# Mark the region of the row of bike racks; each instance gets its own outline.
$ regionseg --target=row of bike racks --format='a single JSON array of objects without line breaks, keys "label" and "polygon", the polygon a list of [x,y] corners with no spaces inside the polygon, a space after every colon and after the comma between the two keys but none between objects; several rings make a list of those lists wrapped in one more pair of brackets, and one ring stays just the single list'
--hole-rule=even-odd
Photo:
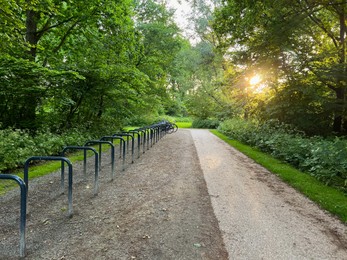
[{"label": "row of bike racks", "polygon": [[[164,136],[169,132],[167,130],[170,123],[166,121],[163,121],[152,125],[124,132],[119,132],[109,136],[104,136],[99,139],[101,140],[92,140],[88,141],[82,146],[68,146],[64,147],[61,156],[33,156],[27,159],[24,164],[24,180],[17,176],[12,174],[0,174],[0,180],[13,180],[19,185],[20,189],[20,248],[19,253],[20,257],[25,257],[25,233],[27,210],[27,201],[29,189],[29,166],[32,161],[61,161],[61,182],[60,184],[61,194],[64,194],[65,172],[65,164],[68,164],[68,216],[70,219],[73,215],[72,193],[73,179],[73,166],[70,160],[65,156],[68,150],[83,150],[84,154],[83,165],[83,173],[85,181],[87,177],[87,151],[92,151],[94,155],[95,167],[94,190],[94,195],[98,195],[99,185],[99,171],[101,167],[102,144],[106,144],[110,146],[111,150],[111,171],[110,176],[111,182],[114,178],[115,172],[115,151],[114,140],[119,140],[120,144],[120,154],[119,158],[122,159],[122,171],[126,170],[125,169],[126,153],[131,151],[131,163],[134,163],[135,149],[135,139],[137,139],[137,158],[139,158],[141,153],[141,148],[143,153],[155,144]],[[99,145],[99,151],[92,147],[94,145]]]}]

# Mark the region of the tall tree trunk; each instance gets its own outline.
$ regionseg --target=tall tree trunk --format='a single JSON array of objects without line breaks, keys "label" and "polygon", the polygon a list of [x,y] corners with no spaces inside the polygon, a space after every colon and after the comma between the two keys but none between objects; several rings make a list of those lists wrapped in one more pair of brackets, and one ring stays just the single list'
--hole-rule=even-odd
[{"label": "tall tree trunk", "polygon": [[27,17],[26,18],[26,41],[28,44],[30,49],[29,52],[30,55],[32,60],[34,61],[36,57],[37,45],[39,39],[37,31],[37,26],[39,17],[39,13],[33,10],[29,9],[26,12]]},{"label": "tall tree trunk", "polygon": [[100,97],[99,104],[99,106],[97,116],[98,119],[100,119],[103,113],[103,108],[104,98],[102,94]]},{"label": "tall tree trunk", "polygon": [[[37,26],[39,17],[39,13],[33,10],[29,9],[26,12],[27,17],[26,18],[26,41],[29,47],[28,54],[24,55],[32,61],[35,61],[36,55],[37,45],[39,38],[37,34]],[[19,123],[22,128],[36,129],[38,125],[36,118],[36,110],[38,105],[39,97],[34,93],[28,93],[23,98],[23,103],[24,107],[21,109],[21,113],[22,117]]]},{"label": "tall tree trunk", "polygon": [[[346,4],[344,4],[339,11],[340,31],[339,43],[340,47],[339,60],[342,65],[343,69],[341,74],[339,75],[338,80],[344,89],[345,90],[346,83],[347,83],[345,78],[343,77],[347,74],[346,53],[346,36],[347,32],[346,23],[346,16],[345,12],[346,8]],[[343,127],[345,132],[344,133],[347,131],[347,119],[346,110],[345,105],[346,107],[345,100],[344,101],[344,110]]]},{"label": "tall tree trunk", "polygon": [[334,114],[333,131],[336,133],[341,134],[343,131],[343,120],[345,112],[345,89],[342,87],[340,87],[335,89],[336,97],[336,101]]},{"label": "tall tree trunk", "polygon": [[346,16],[345,12],[346,4],[340,6],[336,9],[339,16],[339,23],[340,27],[339,29],[338,48],[339,62],[342,66],[342,70],[336,78],[337,88],[335,89],[336,95],[336,105],[334,121],[333,130],[338,133],[342,134],[347,130],[346,101],[346,81],[344,78],[347,72],[346,55],[346,32],[347,34],[346,25]]}]

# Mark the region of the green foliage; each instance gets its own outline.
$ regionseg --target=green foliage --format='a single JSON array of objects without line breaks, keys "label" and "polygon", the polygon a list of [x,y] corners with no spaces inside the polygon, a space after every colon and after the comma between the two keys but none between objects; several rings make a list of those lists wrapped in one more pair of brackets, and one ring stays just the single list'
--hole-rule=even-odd
[{"label": "green foliage", "polygon": [[[206,41],[202,41],[191,50],[188,57],[195,57],[190,61],[183,60],[185,67],[184,68],[189,72],[187,80],[190,84],[185,84],[188,88],[191,83],[191,89],[184,95],[185,105],[190,115],[198,118],[205,119],[212,117],[216,117],[224,113],[223,111],[228,110],[228,103],[224,101],[220,81],[223,74],[222,67],[222,60],[220,55],[214,51],[214,47],[213,42]],[[181,78],[178,78],[176,83],[179,85],[183,83]]]},{"label": "green foliage", "polygon": [[192,128],[201,128],[210,129],[214,129],[218,128],[219,124],[220,123],[218,119],[194,119],[192,123]]},{"label": "green foliage", "polygon": [[337,137],[331,140],[320,137],[308,137],[287,125],[272,121],[262,124],[257,124],[238,119],[231,119],[221,123],[218,129],[230,137],[239,141],[257,148],[281,160],[290,164],[299,169],[307,172],[318,179],[328,184],[335,185],[343,189],[347,190],[347,140],[343,139]]},{"label": "green foliage", "polygon": [[36,149],[35,142],[30,136],[27,132],[19,130],[14,131],[7,129],[9,130],[1,130],[0,133],[1,146],[0,153],[0,169],[1,171],[18,167],[21,163],[23,164],[26,159],[31,156]]},{"label": "green foliage", "polygon": [[176,124],[178,127],[179,128],[192,128],[192,122],[178,122],[180,121],[176,122]]},{"label": "green foliage", "polygon": [[144,126],[153,124],[158,121],[158,116],[146,114],[142,115],[136,116],[133,116],[127,120],[126,119],[125,125],[130,126]]},{"label": "green foliage", "polygon": [[315,202],[323,208],[335,215],[339,217],[342,221],[347,222],[347,201],[346,194],[334,188],[326,186],[309,175],[303,172],[301,172],[287,164],[280,161],[267,154],[260,152],[259,150],[243,144],[235,140],[232,140],[226,136],[215,130],[212,130],[213,133],[261,165],[277,175],[286,182]]},{"label": "green foliage", "polygon": [[64,146],[73,145],[83,145],[88,140],[95,139],[95,138],[99,139],[100,136],[116,132],[116,128],[101,129],[99,127],[97,131],[87,131],[84,129],[72,129],[59,135],[52,133],[48,130],[41,130],[33,135],[24,130],[12,130],[10,129],[0,130],[0,171],[7,171],[22,166],[27,158],[34,156],[38,156],[59,155],[61,152]]},{"label": "green foliage", "polygon": [[2,85],[0,92],[0,129],[12,128],[29,129],[33,132],[47,128],[58,134],[73,128],[83,128],[93,133],[97,127],[106,129],[112,125],[118,129],[132,120],[137,122],[141,119],[145,125],[164,111],[175,113],[178,102],[171,100],[167,88],[175,57],[182,47],[182,40],[178,28],[173,21],[173,13],[166,10],[165,6],[154,1],[111,0],[71,1],[9,1],[0,8],[1,31],[0,35],[5,39],[0,44],[1,55],[0,60],[0,78]]},{"label": "green foliage", "polygon": [[[225,1],[215,11],[216,18],[213,22],[213,28],[218,38],[218,48],[224,53],[227,60],[227,72],[231,66],[234,73],[225,73],[225,83],[230,90],[231,101],[237,103],[241,109],[245,118],[253,118],[266,120],[273,119],[292,124],[311,135],[320,134],[328,135],[334,133],[341,135],[347,134],[346,86],[347,82],[346,73],[346,39],[347,27],[345,26],[347,5],[346,1],[335,0],[331,1],[295,1],[279,0],[277,1]],[[249,80],[255,75],[262,75],[262,82],[256,87],[251,85]]]},{"label": "green foliage", "polygon": [[179,122],[190,123],[192,122],[192,119],[189,117],[173,117],[172,119],[168,119],[168,121],[173,122],[177,122],[175,123]]},{"label": "green foliage", "polygon": [[278,89],[275,96],[269,100],[264,110],[259,113],[259,117],[263,120],[276,119],[282,122],[293,125],[309,135],[329,135],[331,132],[331,114],[333,113],[334,101],[332,97],[326,91],[322,85],[310,80],[312,78],[307,75],[297,75],[295,80],[291,80],[289,85],[283,88]]},{"label": "green foliage", "polygon": [[2,123],[1,127],[5,128],[9,127],[14,127],[28,129],[36,129],[42,124],[37,116],[38,104],[42,103],[49,94],[49,90],[55,88],[58,84],[63,87],[83,79],[84,78],[77,73],[68,71],[60,71],[44,68],[36,63],[23,59],[17,59],[8,55],[0,55],[0,79],[1,83],[0,98],[2,101],[0,104],[0,122]]}]

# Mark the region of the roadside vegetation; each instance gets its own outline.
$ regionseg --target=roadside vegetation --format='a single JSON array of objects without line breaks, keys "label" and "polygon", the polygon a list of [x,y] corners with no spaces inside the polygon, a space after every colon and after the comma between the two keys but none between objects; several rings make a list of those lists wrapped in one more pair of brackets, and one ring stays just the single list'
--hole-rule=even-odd
[{"label": "roadside vegetation", "polygon": [[238,119],[231,119],[221,123],[218,130],[226,135],[231,139],[239,141],[244,144],[249,145],[278,159],[283,162],[287,163],[300,170],[308,173],[323,183],[337,188],[347,193],[347,139],[338,137],[326,138],[317,136],[311,137],[307,136],[302,132],[296,130],[292,127],[276,121],[269,121],[262,124],[258,124]]},{"label": "roadside vegetation", "polygon": [[83,145],[87,140],[91,140],[96,136],[91,133],[76,129],[70,131],[64,135],[60,135],[47,131],[43,132],[43,131],[38,132],[33,135],[27,131],[18,129],[14,130],[8,129],[0,130],[1,149],[0,150],[0,171],[4,172],[18,168],[23,166],[26,159],[32,156],[60,155],[61,152],[64,146],[73,145]]},{"label": "roadside vegetation", "polygon": [[[49,174],[58,170],[61,168],[61,162],[53,161],[49,161],[51,162],[46,162],[35,165],[30,166],[30,170],[29,179],[33,179],[42,176]],[[0,195],[5,193],[10,190],[17,187],[18,185],[12,181],[4,180],[0,183]],[[77,152],[70,156],[70,154],[68,157],[71,162],[82,161],[84,156],[82,152]],[[9,173],[14,174],[24,179],[24,173],[23,168],[19,168],[12,170],[14,171]]]}]

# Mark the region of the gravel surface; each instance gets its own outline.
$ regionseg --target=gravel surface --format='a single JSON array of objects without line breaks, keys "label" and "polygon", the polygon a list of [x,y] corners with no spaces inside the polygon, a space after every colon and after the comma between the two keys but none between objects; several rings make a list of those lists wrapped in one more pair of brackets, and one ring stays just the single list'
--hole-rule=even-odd
[{"label": "gravel surface", "polygon": [[[67,216],[67,194],[59,195],[60,176],[59,172],[29,182],[29,214],[26,237],[27,245],[27,259],[161,259],[228,259],[216,218],[213,211],[195,148],[189,131],[181,130],[174,134],[168,135],[163,138],[132,164],[128,158],[125,171],[121,172],[118,160],[114,182],[110,182],[109,154],[104,154],[102,161],[105,165],[100,172],[99,196],[93,196],[93,184],[94,164],[92,159],[88,164],[89,168],[88,181],[83,181],[83,164],[74,164],[73,208],[75,214],[70,220]],[[0,216],[0,259],[17,259],[19,250],[18,219],[19,212],[18,191],[14,191],[0,198],[1,209]]]},{"label": "gravel surface", "polygon": [[202,130],[192,130],[192,134],[207,184],[214,210],[218,220],[229,255],[229,259],[347,259],[347,229],[344,224],[321,209],[312,202],[292,188],[282,182],[274,175],[231,147],[208,131]]},{"label": "gravel surface", "polygon": [[[73,202],[74,214],[72,218],[67,217],[68,202],[67,194],[59,195],[60,173],[56,172],[29,182],[29,192],[27,229],[26,238],[28,259],[199,259],[347,259],[347,227],[320,209],[307,199],[280,181],[274,176],[205,130],[180,130],[176,133],[167,135],[132,163],[129,153],[125,171],[121,171],[121,167],[117,159],[116,175],[114,181],[110,181],[110,155],[105,153],[102,159],[103,166],[100,173],[99,195],[93,196],[93,184],[94,164],[92,159],[88,163],[88,180],[83,181],[83,163],[74,163],[74,171]],[[0,259],[18,259],[19,243],[19,193],[17,189],[0,198]]]}]

